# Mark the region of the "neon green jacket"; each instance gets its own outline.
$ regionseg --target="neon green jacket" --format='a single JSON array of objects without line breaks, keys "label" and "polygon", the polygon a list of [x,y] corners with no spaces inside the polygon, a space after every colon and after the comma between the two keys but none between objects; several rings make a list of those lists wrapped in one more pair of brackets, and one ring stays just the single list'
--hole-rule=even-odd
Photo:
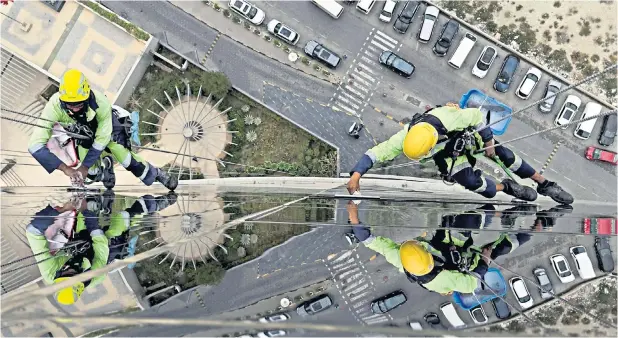
[{"label": "neon green jacket", "polygon": [[[54,256],[49,253],[49,249],[48,242],[44,235],[34,226],[30,225],[27,229],[26,233],[29,244],[34,255],[41,254],[35,257],[44,282],[49,285],[54,283],[56,272],[59,271],[70,258],[67,254],[58,253]],[[91,232],[91,244],[94,251],[94,257],[91,261],[84,257],[81,267],[85,270],[88,269],[92,270],[100,268],[107,265],[109,250],[108,239],[104,234],[102,230],[98,229]],[[79,212],[76,218],[77,224],[75,229],[76,233],[83,231],[87,231],[85,225],[84,216]],[[93,278],[87,287],[96,286],[106,279],[106,274],[101,275]]]},{"label": "neon green jacket", "polygon": [[[462,293],[472,293],[478,286],[478,280],[474,276],[460,272],[456,270],[441,270],[431,281],[421,284],[427,289],[438,293],[445,294],[455,291]],[[386,237],[378,236],[369,238],[364,242],[366,247],[384,256],[387,262],[399,269],[403,274],[404,269],[400,259],[399,250],[401,245]],[[420,244],[424,246],[426,250],[436,256],[442,257],[441,253],[430,245],[423,237],[415,238]],[[472,270],[478,263],[478,255],[470,268]],[[454,239],[453,244],[457,246],[464,245],[459,241]]]},{"label": "neon green jacket", "polygon": [[[51,173],[60,165],[61,161],[45,147],[52,134],[51,129],[56,121],[65,125],[76,123],[62,108],[60,104],[59,93],[56,93],[50,98],[41,115],[42,120],[38,120],[36,123],[46,128],[34,128],[28,145],[29,151],[46,170]],[[92,90],[93,95],[89,101],[90,108],[86,115],[88,123],[96,118],[96,130],[93,130],[95,137],[92,147],[82,162],[86,167],[91,167],[96,161],[111,140],[113,126],[112,125],[112,115],[111,104],[104,94]]]}]

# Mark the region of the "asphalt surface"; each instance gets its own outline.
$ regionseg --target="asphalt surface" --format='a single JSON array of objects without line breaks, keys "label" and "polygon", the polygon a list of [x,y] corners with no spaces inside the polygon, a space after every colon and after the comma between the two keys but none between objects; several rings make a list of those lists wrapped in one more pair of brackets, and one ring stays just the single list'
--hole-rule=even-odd
[{"label": "asphalt surface", "polygon": [[[430,44],[419,44],[415,38],[425,6],[420,9],[409,32],[402,36],[393,31],[390,24],[378,23],[376,6],[367,17],[348,5],[340,20],[333,20],[308,2],[273,2],[263,8],[268,18],[288,16],[292,27],[298,29],[304,43],[305,35],[315,38],[348,57],[340,68],[340,72],[363,72],[374,80],[358,75],[367,80],[364,87],[374,92],[357,95],[345,86],[338,88],[322,81],[307,77],[243,47],[223,36],[215,46],[210,57],[209,65],[226,73],[234,85],[263,100],[297,123],[340,147],[342,173],[354,165],[354,161],[370,144],[370,136],[382,141],[401,127],[383,116],[373,106],[399,120],[421,111],[426,104],[437,104],[459,99],[470,88],[478,88],[516,108],[520,108],[540,97],[547,78],[543,78],[529,101],[520,101],[513,93],[528,67],[521,64],[508,94],[499,94],[490,88],[505,55],[502,51],[484,80],[473,79],[469,71],[485,43],[480,38],[461,70],[454,70],[445,63],[455,48],[444,59],[434,56],[430,50],[447,18],[441,15]],[[566,146],[560,148],[546,174],[549,179],[554,179],[580,199],[616,201],[616,177],[608,166],[592,164],[582,157],[584,147],[596,139],[595,132],[588,143],[574,142],[567,133],[528,138],[513,145],[515,149],[536,168],[541,167],[557,141],[562,140]],[[309,279],[332,278],[339,272],[322,264],[308,264],[285,278],[254,279],[268,267],[257,268],[257,261],[255,265],[229,271],[221,285],[204,291],[212,308],[197,312],[202,316],[231,309],[228,304],[248,304],[262,296],[299,285]],[[193,47],[203,51],[212,44],[216,32],[168,3],[134,2],[103,2],[107,7],[119,13],[156,36],[166,36],[171,45]],[[349,264],[364,265],[369,274],[390,270],[367,284],[371,292],[355,300],[353,295],[342,293],[338,301],[365,302],[399,288],[405,291],[414,307],[403,306],[390,313],[396,323],[422,317],[422,312],[445,300],[409,283],[378,259],[368,260],[373,254],[364,248],[358,248],[359,257]],[[507,268],[514,267],[516,272],[531,276],[532,267],[538,265],[549,267],[547,257],[552,251],[565,252],[575,242],[585,245],[592,252],[591,237],[536,235],[526,245],[535,249],[516,251],[504,263]],[[417,69],[412,79],[406,80],[367,61],[362,55],[376,54],[368,45],[390,40],[377,32],[379,31],[394,40],[401,56],[413,62]],[[498,139],[505,140],[551,125],[552,115],[542,115],[533,108],[512,121],[507,133]],[[355,113],[361,115],[371,133],[358,140],[347,138],[345,132],[354,118],[340,107],[347,104],[340,96],[354,102],[347,93],[369,104],[355,109]],[[181,329],[151,327],[147,332],[138,330],[131,334],[167,335],[181,334]],[[284,245],[291,251],[316,240],[309,235],[302,239]],[[278,268],[286,254],[273,251],[279,259],[266,260],[269,269]],[[183,311],[170,311],[171,316],[195,315],[195,307]],[[326,318],[334,323],[351,320],[348,314],[344,318],[335,316]],[[556,101],[555,113],[567,95],[563,93]],[[354,311],[356,320],[371,321],[361,313]],[[294,18],[311,25],[294,25]],[[558,293],[561,287],[552,279]],[[485,308],[488,315],[494,312],[489,308]],[[460,313],[462,319],[469,321],[468,317]],[[461,28],[458,37],[466,32]],[[269,12],[275,6],[279,11]],[[336,235],[326,237],[341,239]],[[536,300],[539,296],[531,290]],[[331,108],[320,105],[330,104]]]}]

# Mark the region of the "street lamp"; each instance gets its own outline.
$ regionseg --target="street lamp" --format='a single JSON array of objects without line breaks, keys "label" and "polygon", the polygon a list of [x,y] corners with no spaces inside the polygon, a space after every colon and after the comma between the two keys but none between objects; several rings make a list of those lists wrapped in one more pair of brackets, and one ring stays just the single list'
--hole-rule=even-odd
[{"label": "street lamp", "polygon": [[21,22],[14,18],[5,14],[0,12],[2,15],[20,24],[21,29],[25,32],[27,32],[31,29],[32,25],[33,24],[29,23]]}]

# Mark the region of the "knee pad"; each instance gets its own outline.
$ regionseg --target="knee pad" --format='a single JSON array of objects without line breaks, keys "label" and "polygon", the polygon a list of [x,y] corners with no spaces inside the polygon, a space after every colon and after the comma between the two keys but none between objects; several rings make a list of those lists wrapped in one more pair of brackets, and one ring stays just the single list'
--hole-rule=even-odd
[{"label": "knee pad", "polygon": [[487,198],[494,198],[497,192],[496,187],[494,182],[483,177],[481,170],[474,170],[471,168],[466,168],[453,175],[453,179],[458,183],[468,190],[474,191]]},{"label": "knee pad", "polygon": [[131,156],[130,163],[126,168],[129,171],[139,178],[142,176],[146,167],[143,163],[139,162],[133,158]]}]

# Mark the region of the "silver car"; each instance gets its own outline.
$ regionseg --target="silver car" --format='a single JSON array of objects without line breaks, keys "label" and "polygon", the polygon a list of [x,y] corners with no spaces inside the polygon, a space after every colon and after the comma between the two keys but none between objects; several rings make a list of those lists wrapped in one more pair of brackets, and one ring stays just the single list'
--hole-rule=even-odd
[{"label": "silver car", "polygon": [[540,294],[543,299],[553,298],[552,297],[553,292],[553,288],[545,269],[541,268],[536,268],[533,272],[538,282],[539,286],[541,286],[540,290]]},{"label": "silver car", "polygon": [[539,111],[543,113],[548,113],[552,110],[556,97],[557,96],[551,96],[560,91],[562,84],[556,80],[551,79],[547,84],[544,95],[545,100],[541,102],[538,106]]},{"label": "silver car", "polygon": [[318,60],[331,68],[336,68],[339,64],[341,62],[341,58],[339,56],[316,41],[310,39],[307,43],[304,48],[304,52],[309,56]]}]

